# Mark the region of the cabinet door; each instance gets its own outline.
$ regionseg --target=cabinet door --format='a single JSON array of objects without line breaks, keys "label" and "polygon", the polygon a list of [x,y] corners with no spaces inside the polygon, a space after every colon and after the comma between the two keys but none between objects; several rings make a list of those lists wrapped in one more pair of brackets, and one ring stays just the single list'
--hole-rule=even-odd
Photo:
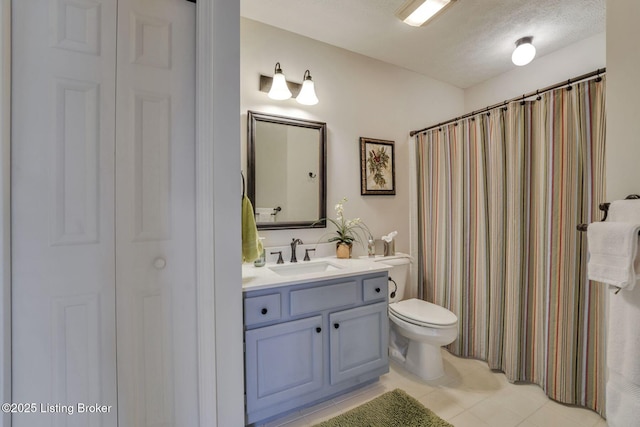
[{"label": "cabinet door", "polygon": [[330,370],[330,383],[334,384],[388,366],[388,331],[387,302],[374,304],[347,310],[330,314],[330,345],[331,349]]},{"label": "cabinet door", "polygon": [[246,351],[246,383],[247,413],[266,408],[273,408],[273,414],[286,410],[277,405],[284,403],[288,406],[300,396],[322,388],[323,384],[322,316],[315,316],[310,318],[293,321],[248,331],[245,333]]}]

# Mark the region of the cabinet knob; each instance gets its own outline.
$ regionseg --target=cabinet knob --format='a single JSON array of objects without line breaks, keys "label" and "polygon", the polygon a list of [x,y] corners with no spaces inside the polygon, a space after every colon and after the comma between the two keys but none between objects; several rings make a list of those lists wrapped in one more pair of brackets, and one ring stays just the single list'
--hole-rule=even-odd
[{"label": "cabinet knob", "polygon": [[159,270],[164,269],[164,268],[166,265],[166,260],[160,257],[159,257],[155,259],[153,263],[154,267]]},{"label": "cabinet knob", "polygon": [[380,293],[381,289],[382,288],[376,287],[378,288],[375,288],[376,293]]},{"label": "cabinet knob", "polygon": [[263,315],[266,315],[268,313],[268,309],[267,308],[263,308],[261,311],[262,316]]},{"label": "cabinet knob", "polygon": [[321,327],[316,327],[316,332],[319,333],[321,332]]},{"label": "cabinet knob", "polygon": [[334,323],[334,328],[337,329],[338,329],[340,325],[338,324],[340,323]]}]

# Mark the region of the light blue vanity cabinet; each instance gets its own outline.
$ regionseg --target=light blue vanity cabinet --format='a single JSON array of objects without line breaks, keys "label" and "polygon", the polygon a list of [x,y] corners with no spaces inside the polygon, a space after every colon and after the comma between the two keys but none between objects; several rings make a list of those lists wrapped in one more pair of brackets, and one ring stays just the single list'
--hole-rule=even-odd
[{"label": "light blue vanity cabinet", "polygon": [[388,343],[388,333],[382,334],[388,329],[387,301],[379,303],[337,312],[329,314],[330,332],[330,384],[338,384],[343,381],[365,375],[382,367],[388,367],[387,353]]},{"label": "light blue vanity cabinet", "polygon": [[388,359],[387,272],[376,273],[274,287],[268,289],[244,291],[246,424],[265,420],[298,408],[310,405],[369,383],[388,372]]}]

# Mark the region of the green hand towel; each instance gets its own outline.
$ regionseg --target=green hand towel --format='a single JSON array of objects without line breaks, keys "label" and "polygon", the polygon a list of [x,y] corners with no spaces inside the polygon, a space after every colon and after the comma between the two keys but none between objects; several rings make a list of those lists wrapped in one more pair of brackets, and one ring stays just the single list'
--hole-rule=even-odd
[{"label": "green hand towel", "polygon": [[244,196],[242,202],[242,254],[243,262],[251,262],[260,257],[263,249],[262,244],[259,239],[258,233],[255,221],[254,211],[251,203],[248,197]]}]

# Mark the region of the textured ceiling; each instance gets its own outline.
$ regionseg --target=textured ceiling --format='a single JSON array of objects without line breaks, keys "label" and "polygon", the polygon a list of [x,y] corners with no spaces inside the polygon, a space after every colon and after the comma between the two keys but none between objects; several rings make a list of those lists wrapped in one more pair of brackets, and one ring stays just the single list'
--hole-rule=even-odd
[{"label": "textured ceiling", "polygon": [[405,0],[241,0],[241,16],[258,21],[415,71],[462,88],[467,88],[515,68],[510,59],[515,41],[521,37],[531,35],[539,57],[591,36],[605,31],[605,0],[460,0],[426,26],[417,28],[408,26],[395,17],[394,12]]}]

